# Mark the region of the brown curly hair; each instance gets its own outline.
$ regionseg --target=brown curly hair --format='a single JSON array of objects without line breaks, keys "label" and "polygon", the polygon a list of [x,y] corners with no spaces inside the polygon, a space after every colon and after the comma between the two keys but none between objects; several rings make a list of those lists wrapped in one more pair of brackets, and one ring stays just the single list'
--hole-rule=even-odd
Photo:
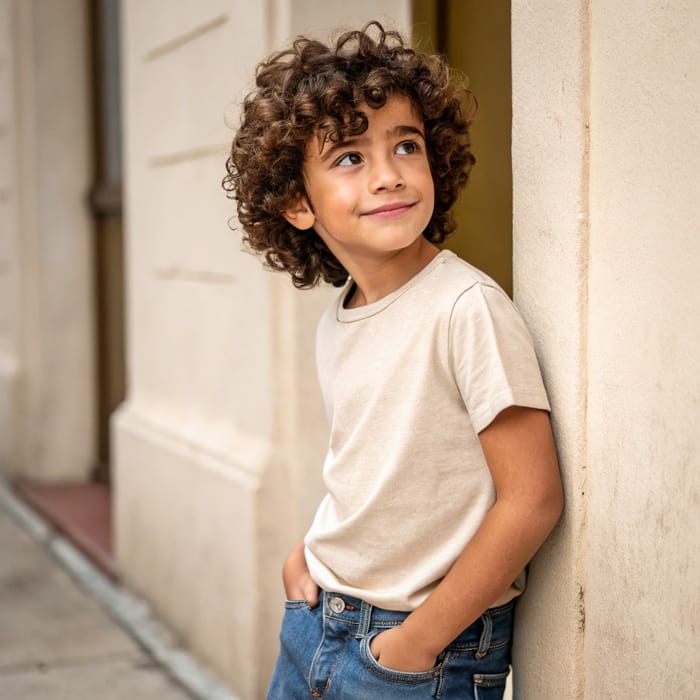
[{"label": "brown curly hair", "polygon": [[[321,279],[339,287],[347,281],[348,273],[315,232],[295,229],[282,214],[299,195],[305,195],[302,167],[307,143],[315,135],[321,140],[335,141],[365,132],[368,122],[366,114],[358,109],[361,104],[378,110],[392,94],[406,95],[424,118],[428,158],[435,187],[434,213],[423,235],[432,243],[440,243],[456,228],[450,209],[465,183],[475,160],[469,149],[468,130],[477,105],[470,92],[451,74],[444,57],[424,54],[407,47],[399,33],[385,30],[378,22],[369,22],[362,30],[343,33],[332,47],[305,37],[297,37],[291,48],[273,54],[256,67],[256,89],[244,99],[240,128],[235,135],[222,184],[229,197],[237,201],[238,219],[245,231],[244,240],[254,251],[262,253],[271,268],[290,272],[295,286],[302,288],[314,287]],[[376,40],[369,32],[376,29]]]}]

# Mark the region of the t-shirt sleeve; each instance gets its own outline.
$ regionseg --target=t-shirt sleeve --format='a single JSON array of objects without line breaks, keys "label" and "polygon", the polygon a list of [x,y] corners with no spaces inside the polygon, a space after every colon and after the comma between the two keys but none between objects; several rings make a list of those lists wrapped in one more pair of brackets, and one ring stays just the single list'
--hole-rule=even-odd
[{"label": "t-shirt sleeve", "polygon": [[450,322],[450,359],[457,384],[474,427],[477,433],[487,427],[503,409],[515,405],[550,410],[549,404],[531,338],[519,314],[509,297],[499,288],[478,282],[462,293],[453,306]]}]

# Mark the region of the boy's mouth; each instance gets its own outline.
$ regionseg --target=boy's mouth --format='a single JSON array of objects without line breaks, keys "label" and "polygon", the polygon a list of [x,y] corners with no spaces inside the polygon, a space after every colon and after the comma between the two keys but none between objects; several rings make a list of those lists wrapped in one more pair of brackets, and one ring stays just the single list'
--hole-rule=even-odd
[{"label": "boy's mouth", "polygon": [[364,216],[386,216],[399,215],[414,206],[416,202],[398,202],[394,203],[389,203],[363,213]]}]

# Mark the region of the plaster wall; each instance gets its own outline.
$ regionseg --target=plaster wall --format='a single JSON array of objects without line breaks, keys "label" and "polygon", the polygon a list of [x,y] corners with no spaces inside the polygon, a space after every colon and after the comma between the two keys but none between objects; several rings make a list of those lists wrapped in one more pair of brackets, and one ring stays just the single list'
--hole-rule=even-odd
[{"label": "plaster wall", "polygon": [[0,78],[0,147],[3,156],[0,174],[0,430],[4,438],[1,454],[3,470],[47,480],[86,478],[94,463],[94,364],[91,253],[91,230],[85,201],[91,178],[89,131],[88,44],[86,17],[82,0],[70,0],[60,3],[4,1],[0,7],[2,18]]},{"label": "plaster wall", "polygon": [[[700,217],[698,175],[700,168],[700,4],[686,0],[669,3],[616,0],[591,4],[591,144],[588,393],[588,476],[589,522],[586,534],[588,577],[586,596],[586,697],[696,697],[700,691],[697,626],[700,622],[700,316],[697,305],[700,298]],[[615,658],[624,648],[624,659]]]},{"label": "plaster wall", "polygon": [[566,508],[556,530],[531,563],[528,588],[517,609],[514,657],[516,698],[543,700],[573,699],[582,696],[585,566],[584,538],[586,517],[586,343],[588,239],[588,143],[587,128],[588,19],[585,2],[545,2],[533,7],[530,3],[516,0],[512,3],[513,159],[513,238],[514,298],[532,332],[552,405],[552,417],[564,484]]},{"label": "plaster wall", "polygon": [[370,20],[378,20],[388,29],[397,29],[403,32],[410,32],[412,14],[410,0],[357,0],[349,7],[338,2],[308,2],[308,0],[276,0],[275,17],[276,35],[283,40],[300,34],[313,35],[324,41],[344,31],[358,29]]},{"label": "plaster wall", "polygon": [[0,441],[0,468],[8,469],[19,462],[16,418],[19,363],[17,316],[18,293],[17,288],[17,190],[15,181],[16,153],[16,140],[13,135],[15,104],[15,60],[11,30],[12,10],[12,0],[0,0],[0,430],[4,439]]},{"label": "plaster wall", "polygon": [[227,102],[252,73],[255,60],[267,47],[265,4],[214,1],[198,3],[130,2],[122,3],[126,276],[127,280],[127,400],[112,419],[117,558],[126,583],[147,597],[199,656],[245,698],[257,697],[261,647],[275,642],[264,626],[256,633],[265,617],[268,582],[260,577],[282,553],[271,524],[270,549],[263,552],[259,539],[267,511],[288,517],[284,503],[272,496],[261,511],[256,500],[266,480],[284,485],[286,477],[273,453],[274,407],[271,386],[270,284],[256,260],[240,251],[239,237],[226,226],[233,211],[221,190],[229,133],[224,122]]},{"label": "plaster wall", "polygon": [[283,599],[280,569],[287,552],[303,534],[321,496],[321,471],[327,428],[315,376],[314,342],[317,317],[337,291],[325,289],[299,293],[285,276],[264,270],[259,259],[241,250],[240,234],[226,225],[236,206],[225,198],[220,184],[240,101],[251,88],[255,63],[292,36],[313,31],[325,39],[339,23],[357,26],[378,12],[407,20],[408,1],[358,2],[348,11],[340,1],[312,4],[295,0],[252,3],[212,0],[194,4],[126,0],[122,5],[123,102],[125,113],[125,161],[127,304],[127,399],[112,419],[117,558],[126,583],[147,597],[199,656],[243,698],[263,697],[274,660]]},{"label": "plaster wall", "polygon": [[515,297],[534,334],[553,404],[553,415],[566,491],[566,512],[554,535],[533,562],[531,579],[516,625],[516,697],[543,699],[616,697],[696,697],[700,683],[697,668],[699,494],[700,490],[698,400],[699,392],[700,323],[697,312],[700,214],[697,204],[699,86],[697,33],[700,28],[700,12],[695,2],[594,2],[513,2],[513,124]]}]

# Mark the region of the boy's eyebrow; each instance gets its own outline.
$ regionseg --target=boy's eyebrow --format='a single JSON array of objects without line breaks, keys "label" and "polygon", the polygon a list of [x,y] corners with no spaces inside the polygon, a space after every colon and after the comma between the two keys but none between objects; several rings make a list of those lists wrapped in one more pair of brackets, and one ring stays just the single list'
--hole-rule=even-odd
[{"label": "boy's eyebrow", "polygon": [[[320,153],[320,161],[326,161],[333,154],[342,149],[353,146],[362,146],[367,144],[368,140],[364,133],[356,137],[352,137],[335,142],[324,152]],[[398,125],[386,131],[386,136],[390,138],[398,136],[417,135],[425,139],[424,133],[418,127],[410,125]]]}]

